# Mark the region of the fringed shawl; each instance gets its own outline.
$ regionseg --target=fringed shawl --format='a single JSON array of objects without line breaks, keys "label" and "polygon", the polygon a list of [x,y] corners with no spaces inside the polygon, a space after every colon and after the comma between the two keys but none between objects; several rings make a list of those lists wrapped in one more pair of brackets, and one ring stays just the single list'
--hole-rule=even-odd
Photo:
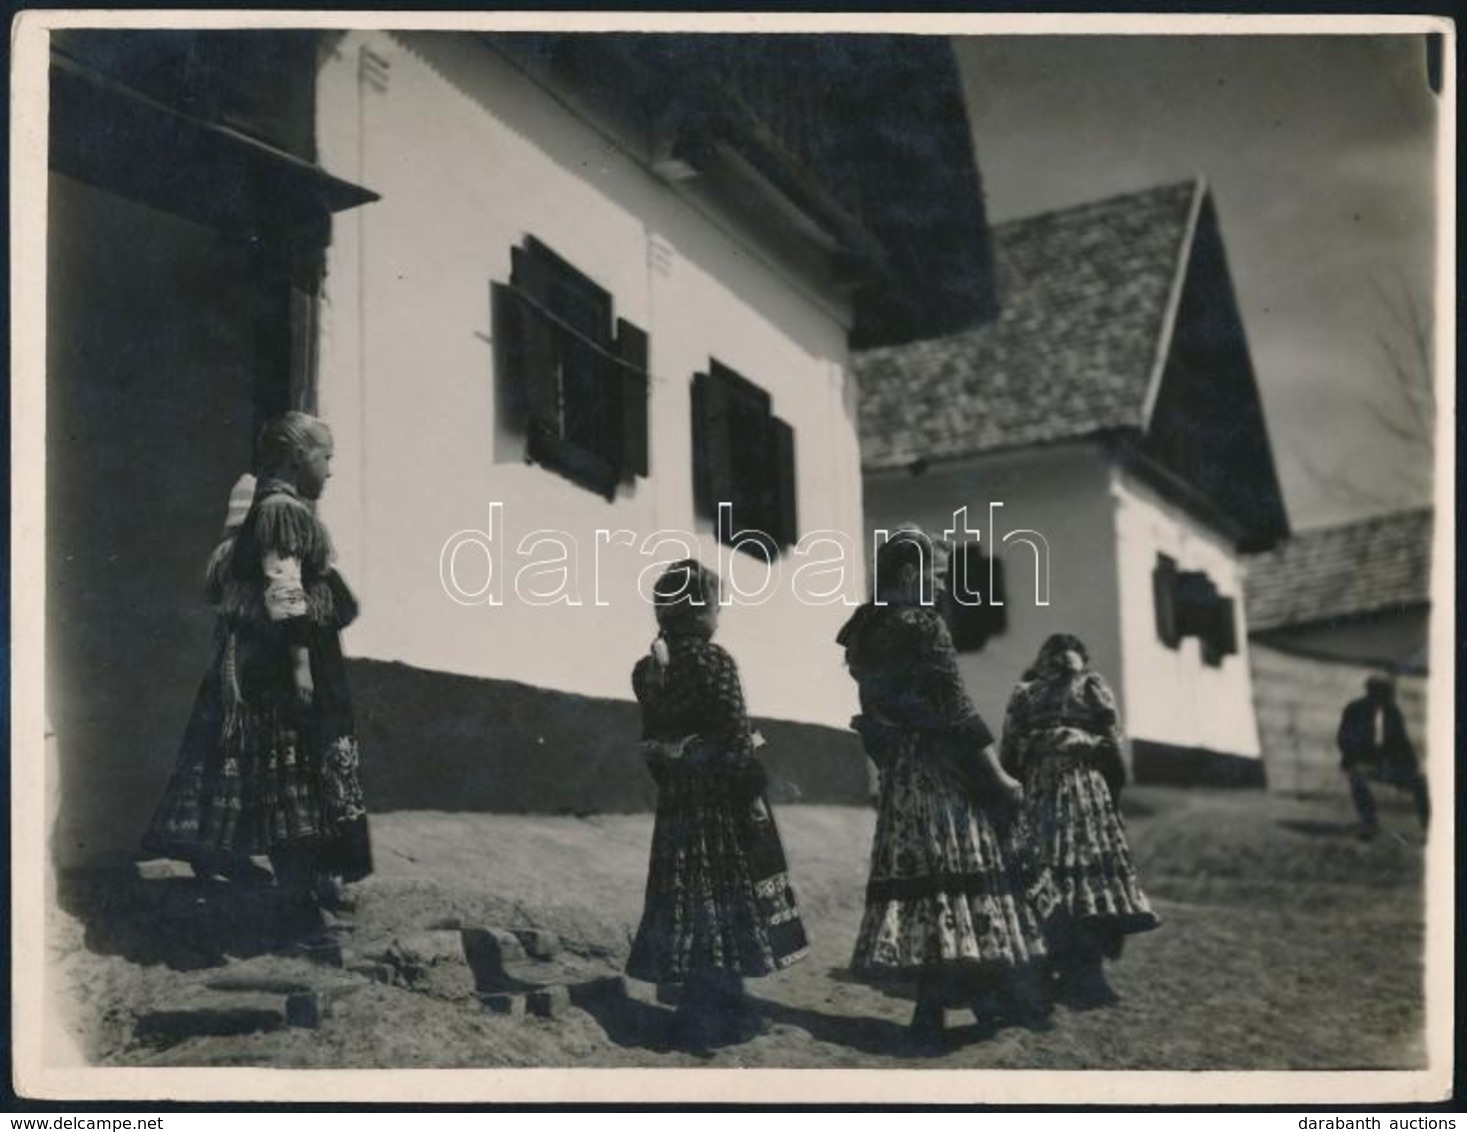
[{"label": "fringed shawl", "polygon": [[1103,677],[1088,667],[1076,672],[1046,665],[1015,687],[1006,711],[1001,748],[1001,763],[1010,773],[1023,774],[1034,761],[1047,755],[1064,755],[1086,759],[1100,770],[1115,793],[1124,782],[1125,774],[1121,752],[1122,736],[1116,702]]},{"label": "fringed shawl", "polygon": [[219,543],[211,554],[205,570],[205,599],[208,604],[217,606],[222,602],[232,567],[232,554],[236,538],[232,533]]},{"label": "fringed shawl", "polygon": [[1115,699],[1104,680],[1090,668],[1076,672],[1043,672],[1019,684],[1010,701],[1009,718],[1020,729],[1071,727],[1102,734],[1116,727],[1118,722]]},{"label": "fringed shawl", "polygon": [[268,620],[262,597],[262,563],[266,552],[299,559],[307,606],[307,615],[314,624],[342,627],[355,618],[355,601],[330,566],[335,555],[329,533],[317,516],[313,504],[302,498],[293,486],[281,480],[262,481],[251,509],[236,538],[229,559],[228,581],[222,587],[220,610],[228,617],[258,622]]},{"label": "fringed shawl", "polygon": [[863,711],[899,725],[928,729],[939,729],[969,725],[979,717],[963,683],[951,635],[941,615],[933,608],[921,606],[879,606],[868,604],[858,608],[836,639],[845,647],[847,664],[860,689]]},{"label": "fringed shawl", "polygon": [[269,480],[262,483],[238,537],[234,557],[234,572],[237,577],[257,577],[264,554],[271,551],[300,560],[304,577],[324,574],[335,555],[329,534],[316,515],[314,506],[302,497],[292,485],[280,480]]}]

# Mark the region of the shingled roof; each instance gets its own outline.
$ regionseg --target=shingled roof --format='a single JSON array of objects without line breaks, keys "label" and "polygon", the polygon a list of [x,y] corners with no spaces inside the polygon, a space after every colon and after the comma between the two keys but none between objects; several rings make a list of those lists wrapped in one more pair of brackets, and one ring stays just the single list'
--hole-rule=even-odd
[{"label": "shingled roof", "polygon": [[1430,508],[1384,515],[1345,525],[1299,531],[1273,551],[1250,559],[1246,588],[1247,614],[1250,632],[1256,633],[1420,606],[1429,601],[1433,517]]},{"label": "shingled roof", "polygon": [[1006,223],[993,228],[994,253],[1001,312],[996,320],[971,332],[857,353],[854,364],[861,390],[860,425],[863,464],[869,471],[1061,440],[1122,428],[1143,429],[1147,401],[1194,214],[1204,189],[1200,181],[1188,181]]}]

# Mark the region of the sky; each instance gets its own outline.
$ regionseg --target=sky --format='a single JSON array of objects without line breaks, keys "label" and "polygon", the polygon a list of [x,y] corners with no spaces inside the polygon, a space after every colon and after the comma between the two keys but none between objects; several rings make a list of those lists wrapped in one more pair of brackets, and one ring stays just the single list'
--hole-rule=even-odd
[{"label": "sky", "polygon": [[1409,420],[1409,409],[1391,374],[1384,343],[1405,350],[1415,340],[1404,312],[1409,301],[1430,317],[1435,259],[1437,98],[1427,84],[1422,36],[971,37],[958,45],[991,224],[1202,175],[1211,187],[1243,316],[1291,523],[1298,530],[1429,502],[1429,443],[1392,435],[1368,407],[1374,402],[1391,420]]}]

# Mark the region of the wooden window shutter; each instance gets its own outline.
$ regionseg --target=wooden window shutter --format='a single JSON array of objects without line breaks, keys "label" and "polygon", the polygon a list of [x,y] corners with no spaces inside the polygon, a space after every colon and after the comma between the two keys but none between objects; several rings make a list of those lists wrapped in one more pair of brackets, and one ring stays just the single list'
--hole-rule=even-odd
[{"label": "wooden window shutter", "polygon": [[780,547],[793,546],[799,538],[797,495],[797,467],[794,431],[786,422],[776,417],[770,417],[770,423],[774,454],[773,471],[777,478],[774,487],[776,530],[771,532]]},{"label": "wooden window shutter", "polygon": [[1238,651],[1236,625],[1236,601],[1232,598],[1222,597],[1215,602],[1213,631],[1219,656],[1235,655]]},{"label": "wooden window shutter", "polygon": [[705,517],[711,514],[711,476],[707,466],[708,446],[706,430],[708,387],[710,380],[707,374],[694,374],[691,390],[691,425],[694,510],[696,515]]},{"label": "wooden window shutter", "polygon": [[[955,646],[961,653],[980,650],[991,637],[1000,635],[1007,630],[1007,615],[1003,561],[986,557],[978,544],[969,542],[955,548],[949,566],[949,588],[944,601]],[[962,588],[965,596],[978,595],[981,605],[966,605],[958,602],[951,594],[958,587]],[[993,581],[989,582],[990,564]]]},{"label": "wooden window shutter", "polygon": [[525,423],[528,392],[526,349],[525,306],[521,298],[509,286],[491,282],[491,308],[494,368],[498,405],[507,418],[506,422],[511,428],[522,429]]},{"label": "wooden window shutter", "polygon": [[503,403],[510,407],[515,421],[559,435],[559,360],[553,330],[543,315],[514,288],[492,283],[491,287],[496,369],[505,382]]},{"label": "wooden window shutter", "polygon": [[615,347],[617,356],[625,365],[617,368],[621,391],[622,418],[620,432],[622,453],[621,472],[627,477],[648,475],[648,419],[649,415],[648,338],[644,331],[623,319],[618,319]]},{"label": "wooden window shutter", "polygon": [[543,306],[549,304],[554,282],[554,276],[544,257],[533,254],[531,248],[544,247],[531,239],[526,240],[526,246],[516,246],[511,249],[511,284]]},{"label": "wooden window shutter", "polygon": [[692,403],[694,443],[693,462],[695,511],[701,517],[717,520],[719,501],[733,501],[733,483],[729,429],[729,395],[724,383],[707,374],[698,374],[694,377]]},{"label": "wooden window shutter", "polygon": [[1175,560],[1165,555],[1158,555],[1152,577],[1155,618],[1158,637],[1167,648],[1178,648],[1181,637],[1177,620],[1177,572]]},{"label": "wooden window shutter", "polygon": [[1218,598],[1216,587],[1204,572],[1197,571],[1183,571],[1178,574],[1175,588],[1176,624],[1178,636],[1194,636],[1205,642],[1212,638],[1215,619],[1215,608]]},{"label": "wooden window shutter", "polygon": [[[992,574],[991,592],[985,595],[985,605],[981,608],[985,610],[986,631],[989,636],[999,635],[1007,630],[1007,603],[1005,569],[1005,563],[1001,558],[995,557],[991,559],[981,559],[985,568],[991,568]],[[981,584],[988,585],[986,577]]]}]

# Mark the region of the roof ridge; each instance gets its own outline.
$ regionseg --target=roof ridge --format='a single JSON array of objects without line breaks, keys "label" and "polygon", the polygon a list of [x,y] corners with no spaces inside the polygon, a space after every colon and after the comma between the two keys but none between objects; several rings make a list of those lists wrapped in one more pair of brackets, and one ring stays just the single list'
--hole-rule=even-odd
[{"label": "roof ridge", "polygon": [[1387,523],[1416,518],[1433,517],[1435,508],[1432,504],[1377,513],[1341,522],[1327,523],[1318,526],[1295,528],[1294,537],[1305,537],[1352,530],[1378,523]]},{"label": "roof ridge", "polygon": [[1015,227],[1054,217],[1099,212],[1123,202],[1148,195],[1186,189],[1195,194],[1199,186],[1207,190],[1206,179],[1202,174],[1195,174],[1189,177],[1139,189],[1116,193],[1097,200],[1088,200],[1069,205],[1060,206],[994,223],[990,226],[994,237],[1000,236],[1004,229]]}]

